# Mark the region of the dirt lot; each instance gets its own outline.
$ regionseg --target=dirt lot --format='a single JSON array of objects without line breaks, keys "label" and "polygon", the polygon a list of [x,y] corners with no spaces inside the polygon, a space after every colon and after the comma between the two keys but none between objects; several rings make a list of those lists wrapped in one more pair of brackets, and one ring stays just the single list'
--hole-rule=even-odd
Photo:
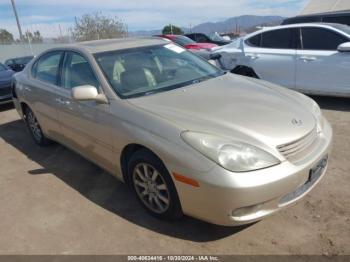
[{"label": "dirt lot", "polygon": [[97,167],[71,151],[59,145],[54,145],[47,148],[39,148],[32,141],[14,109],[10,106],[0,106],[0,254],[184,254],[350,254],[350,100],[337,98],[316,98],[333,127],[335,135],[334,149],[327,175],[313,191],[296,205],[280,212],[258,223],[246,227],[234,228],[226,228],[210,225],[187,217],[176,223],[166,223],[150,217],[140,206],[127,187]]}]

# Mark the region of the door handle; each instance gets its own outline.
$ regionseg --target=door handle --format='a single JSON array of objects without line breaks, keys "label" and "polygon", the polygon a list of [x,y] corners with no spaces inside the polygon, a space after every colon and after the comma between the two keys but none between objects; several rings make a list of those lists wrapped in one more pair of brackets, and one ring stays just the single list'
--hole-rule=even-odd
[{"label": "door handle", "polygon": [[317,58],[316,57],[302,56],[301,55],[300,60],[301,60],[305,62],[311,62],[317,60]]},{"label": "door handle", "polygon": [[259,58],[261,56],[257,54],[249,54],[246,56],[252,60],[255,60]]},{"label": "door handle", "polygon": [[66,105],[70,104],[69,101],[66,100],[61,98],[57,98],[56,101],[58,104],[62,105]]}]

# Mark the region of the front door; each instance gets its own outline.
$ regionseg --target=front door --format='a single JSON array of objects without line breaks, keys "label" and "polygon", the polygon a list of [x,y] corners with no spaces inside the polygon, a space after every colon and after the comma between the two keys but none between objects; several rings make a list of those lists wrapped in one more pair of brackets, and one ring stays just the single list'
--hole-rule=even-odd
[{"label": "front door", "polygon": [[302,44],[301,49],[297,51],[297,63],[296,84],[296,88],[301,91],[313,94],[348,95],[350,94],[350,54],[337,51],[338,46],[343,43],[350,41],[343,36],[337,33],[324,28],[319,28],[308,27],[300,29]]},{"label": "front door", "polygon": [[66,52],[63,62],[61,84],[58,100],[60,107],[58,111],[62,132],[64,135],[64,143],[107,170],[113,172],[115,164],[115,157],[113,153],[113,147],[111,141],[111,131],[110,124],[108,120],[109,114],[109,104],[99,104],[94,101],[77,101],[72,98],[71,91],[74,87],[85,85],[90,85],[96,87],[102,93],[102,89],[87,59],[81,54],[73,52]]}]

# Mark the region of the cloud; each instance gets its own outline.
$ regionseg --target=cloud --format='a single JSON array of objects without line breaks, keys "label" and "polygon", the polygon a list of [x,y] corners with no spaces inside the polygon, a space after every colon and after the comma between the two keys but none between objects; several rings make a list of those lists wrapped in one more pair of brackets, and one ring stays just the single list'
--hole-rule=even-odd
[{"label": "cloud", "polygon": [[[130,30],[135,30],[158,29],[168,23],[173,23],[180,26],[188,27],[190,24],[195,25],[199,23],[210,21],[218,21],[229,17],[248,14],[265,15],[295,16],[302,8],[308,0],[222,0],[218,1],[208,0],[195,1],[181,0],[172,1],[156,0],[134,0],[130,1],[120,0],[106,0],[102,1],[90,0],[38,0],[32,1],[20,0],[16,0],[17,7],[23,27],[30,27],[44,30],[46,36],[52,36],[58,32],[55,29],[51,30],[46,27],[52,26],[57,29],[59,24],[66,29],[73,24],[75,16],[80,16],[85,13],[89,13],[100,11],[104,14],[118,17],[128,24]],[[11,6],[9,0],[0,0],[0,23],[1,27],[9,28],[12,32],[16,34],[15,23]]]}]

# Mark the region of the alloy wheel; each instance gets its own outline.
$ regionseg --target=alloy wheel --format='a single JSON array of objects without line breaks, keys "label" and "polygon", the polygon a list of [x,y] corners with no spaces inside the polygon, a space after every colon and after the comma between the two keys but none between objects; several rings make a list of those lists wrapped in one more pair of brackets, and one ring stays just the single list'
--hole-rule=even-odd
[{"label": "alloy wheel", "polygon": [[167,211],[170,205],[170,193],[167,185],[161,173],[155,168],[151,165],[147,163],[140,163],[136,165],[133,171],[133,183],[138,196],[148,209],[158,214],[161,214]]},{"label": "alloy wheel", "polygon": [[37,120],[32,111],[29,111],[27,115],[27,119],[29,127],[36,141],[41,141],[42,137],[43,137],[41,129],[39,124]]}]

